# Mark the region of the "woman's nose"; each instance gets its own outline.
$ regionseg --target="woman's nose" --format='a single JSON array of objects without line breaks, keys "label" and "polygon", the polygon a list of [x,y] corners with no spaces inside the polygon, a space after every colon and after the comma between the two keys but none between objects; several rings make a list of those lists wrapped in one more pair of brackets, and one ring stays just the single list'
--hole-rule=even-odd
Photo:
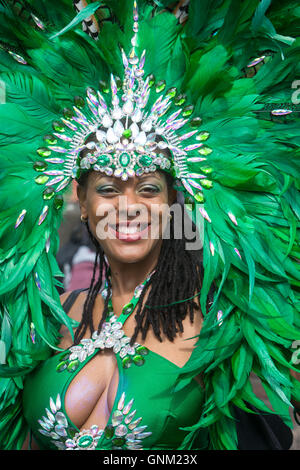
[{"label": "woman's nose", "polygon": [[119,197],[118,205],[119,215],[124,218],[127,217],[134,217],[140,214],[143,209],[145,210],[146,209],[145,205],[141,203],[138,195],[135,191],[130,188],[120,196]]}]

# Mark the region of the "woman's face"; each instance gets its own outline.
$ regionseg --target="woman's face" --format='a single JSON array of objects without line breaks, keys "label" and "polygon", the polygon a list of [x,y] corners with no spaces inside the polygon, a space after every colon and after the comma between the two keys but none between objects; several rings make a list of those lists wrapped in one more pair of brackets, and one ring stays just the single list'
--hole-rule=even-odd
[{"label": "woman's face", "polygon": [[163,172],[158,171],[140,176],[131,177],[124,181],[117,177],[109,176],[97,171],[93,171],[89,173],[85,187],[78,186],[78,195],[80,203],[82,216],[88,219],[90,229],[95,237],[99,242],[108,258],[123,263],[132,263],[140,261],[159,252],[164,231],[169,219],[169,206],[176,201],[176,190],[167,186],[167,180]]}]

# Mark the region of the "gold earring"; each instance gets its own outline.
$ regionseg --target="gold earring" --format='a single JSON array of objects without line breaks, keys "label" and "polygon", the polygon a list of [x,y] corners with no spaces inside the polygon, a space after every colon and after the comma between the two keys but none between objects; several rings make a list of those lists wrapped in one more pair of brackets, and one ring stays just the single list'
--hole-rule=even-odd
[{"label": "gold earring", "polygon": [[81,222],[83,223],[87,223],[88,219],[89,218],[84,218],[83,214],[82,216],[81,214]]}]

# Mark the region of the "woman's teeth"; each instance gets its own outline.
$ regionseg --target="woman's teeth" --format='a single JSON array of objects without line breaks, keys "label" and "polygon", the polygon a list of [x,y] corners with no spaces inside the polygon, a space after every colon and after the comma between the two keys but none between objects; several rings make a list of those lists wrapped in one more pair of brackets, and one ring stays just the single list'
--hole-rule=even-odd
[{"label": "woman's teeth", "polygon": [[117,227],[117,231],[120,233],[125,234],[132,234],[137,233],[141,231],[147,227],[147,225],[143,225],[145,226],[141,226],[129,227],[131,226],[123,227]]}]

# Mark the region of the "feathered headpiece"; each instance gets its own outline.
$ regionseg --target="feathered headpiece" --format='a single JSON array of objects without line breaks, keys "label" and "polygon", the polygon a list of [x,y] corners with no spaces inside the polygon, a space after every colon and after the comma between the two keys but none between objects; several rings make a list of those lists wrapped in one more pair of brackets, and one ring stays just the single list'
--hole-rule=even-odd
[{"label": "feathered headpiece", "polygon": [[[21,394],[24,378],[57,346],[59,326],[64,322],[71,330],[72,324],[62,309],[56,287],[60,273],[57,265],[58,231],[63,211],[63,197],[73,179],[90,169],[103,171],[123,179],[161,168],[173,175],[177,189],[184,194],[188,213],[197,225],[204,224],[203,264],[204,276],[200,300],[205,319],[193,360],[182,371],[181,388],[196,374],[203,373],[205,388],[205,402],[201,420],[191,429],[181,448],[192,448],[202,427],[209,427],[212,449],[233,449],[237,446],[232,404],[247,411],[247,402],[265,411],[270,409],[251,391],[250,372],[256,374],[264,386],[274,411],[290,424],[289,409],[291,397],[300,398],[299,388],[289,371],[297,368],[292,359],[294,341],[299,339],[299,273],[297,235],[299,216],[299,109],[292,102],[294,84],[299,72],[300,42],[296,38],[299,27],[299,9],[295,0],[287,6],[271,1],[248,0],[244,2],[225,0],[191,3],[183,22],[166,8],[169,2],[139,1],[132,20],[132,1],[118,2],[111,0],[91,3],[82,10],[76,1],[78,11],[76,18],[68,0],[50,2],[33,0],[24,2],[2,1],[0,5],[0,84],[4,103],[0,105],[0,234],[1,308],[0,373],[1,379],[0,410],[0,440],[2,448],[20,448],[27,427],[22,417]],[[213,282],[216,290],[212,307],[206,312],[206,298]]]}]

